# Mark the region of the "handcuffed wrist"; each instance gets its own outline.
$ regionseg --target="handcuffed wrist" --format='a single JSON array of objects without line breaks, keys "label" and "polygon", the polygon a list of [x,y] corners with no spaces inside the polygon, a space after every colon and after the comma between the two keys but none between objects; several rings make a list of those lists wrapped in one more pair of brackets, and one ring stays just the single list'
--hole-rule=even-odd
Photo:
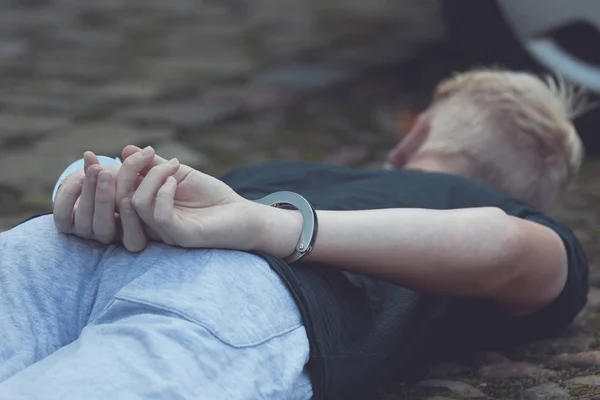
[{"label": "handcuffed wrist", "polygon": [[[309,255],[312,250],[317,237],[318,229],[318,220],[316,212],[313,206],[302,196],[296,193],[287,191],[283,191],[270,194],[260,199],[256,200],[257,203],[290,210],[296,210],[300,213],[302,220],[300,234],[296,235],[297,239],[291,253],[284,257],[284,260],[289,263],[297,261]],[[275,235],[274,240],[278,241],[286,236],[293,227],[284,225],[284,226],[274,230],[280,233]],[[297,228],[292,230],[297,232]]]}]

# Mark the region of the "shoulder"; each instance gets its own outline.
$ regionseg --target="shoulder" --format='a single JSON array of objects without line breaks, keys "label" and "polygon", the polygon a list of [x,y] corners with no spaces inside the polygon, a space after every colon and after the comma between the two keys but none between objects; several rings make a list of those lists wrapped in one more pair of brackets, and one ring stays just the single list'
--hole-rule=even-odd
[{"label": "shoulder", "polygon": [[263,163],[253,164],[234,169],[220,178],[224,181],[227,182],[243,179],[254,179],[269,180],[278,179],[282,177],[294,177],[301,180],[303,176],[314,174],[326,174],[349,175],[361,175],[363,171],[341,166],[306,162],[267,162]]},{"label": "shoulder", "polygon": [[565,223],[522,202],[512,200],[507,208],[507,213],[543,226],[548,228],[558,235],[565,250],[568,270],[566,282],[558,297],[546,307],[531,315],[523,317],[536,321],[540,326],[544,326],[548,329],[561,329],[567,326],[583,308],[587,302],[589,282],[589,268],[586,253],[578,238],[570,227]]},{"label": "shoulder", "polygon": [[344,185],[362,182],[385,175],[385,171],[368,171],[355,169],[343,166],[304,162],[270,162],[241,167],[221,177],[223,181],[236,190],[246,191],[250,188],[259,188],[267,190],[291,190],[304,193],[317,191],[334,187],[338,188]]},{"label": "shoulder", "polygon": [[[552,336],[560,333],[569,326],[586,304],[589,289],[589,273],[588,262],[584,248],[573,231],[567,224],[520,201],[506,198],[502,205],[507,214],[536,223],[553,231],[561,239],[556,241],[556,245],[563,244],[566,257],[567,274],[562,288],[550,303],[534,312],[519,316],[510,314],[494,305],[476,301],[472,302],[476,309],[486,314],[480,318],[485,321],[490,330],[488,338],[493,341],[493,345],[509,345],[526,341]],[[503,333],[497,336],[494,331]],[[542,278],[533,276],[533,280]],[[540,266],[540,270],[544,270],[544,266]]]}]

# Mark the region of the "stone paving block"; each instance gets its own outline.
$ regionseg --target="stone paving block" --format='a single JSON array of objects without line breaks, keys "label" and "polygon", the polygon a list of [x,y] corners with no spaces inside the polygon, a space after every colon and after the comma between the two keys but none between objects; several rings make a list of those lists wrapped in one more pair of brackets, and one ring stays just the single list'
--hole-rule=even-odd
[{"label": "stone paving block", "polygon": [[13,186],[5,184],[0,183],[0,215],[5,216],[11,216],[15,211],[19,209],[19,203],[23,196],[23,192],[20,188]]},{"label": "stone paving block", "polygon": [[69,15],[59,8],[53,7],[46,9],[21,9],[23,10],[11,9],[5,10],[0,13],[0,25],[3,29],[3,31],[20,32],[33,28],[39,30],[43,28],[57,26],[69,26]]},{"label": "stone paving block", "polygon": [[248,29],[243,20],[236,24],[225,24],[217,22],[184,26],[176,30],[172,30],[168,32],[158,40],[158,45],[170,49],[179,49],[186,52],[189,52],[195,49],[208,47],[213,49],[218,48],[222,48],[231,44],[239,46],[248,33]]},{"label": "stone paving block", "polygon": [[22,39],[18,38],[0,38],[0,60],[12,59],[24,55],[28,50],[28,45],[26,41]]},{"label": "stone paving block", "polygon": [[171,138],[174,132],[173,130],[166,127],[141,127],[111,122],[97,122],[93,123],[83,124],[73,128],[61,135],[58,135],[50,140],[40,141],[36,147],[36,151],[61,152],[71,154],[81,154],[86,150],[92,150],[102,155],[119,155],[121,150],[128,144],[133,144],[141,147]]},{"label": "stone paving block", "polygon": [[522,347],[523,354],[530,356],[541,356],[554,355],[566,353],[571,353],[584,352],[590,350],[597,340],[594,337],[578,333],[567,335],[563,337],[544,340],[528,344]]},{"label": "stone paving block", "polygon": [[119,73],[119,68],[116,64],[91,62],[87,60],[72,59],[75,57],[65,57],[57,54],[50,59],[40,60],[35,66],[35,71],[36,75],[47,78],[54,78],[78,81],[91,82],[105,82]]},{"label": "stone paving block", "polygon": [[117,113],[117,118],[134,121],[143,122],[165,123],[185,128],[192,128],[212,123],[224,118],[233,116],[241,111],[241,105],[235,102],[226,102],[220,103],[196,101],[180,101],[176,102],[159,103],[132,107]]},{"label": "stone paving block", "polygon": [[[253,72],[258,66],[257,62],[250,56],[234,52],[213,52],[214,56],[182,55],[172,55],[167,58],[156,59],[147,61],[147,67],[149,76],[154,80],[170,80],[187,78],[188,81],[207,82],[212,80],[229,79],[244,77]],[[195,53],[201,53],[200,48]]]},{"label": "stone paving block", "polygon": [[8,139],[18,138],[26,141],[27,137],[38,138],[48,136],[68,129],[71,125],[69,119],[63,116],[54,116],[18,114],[6,113],[0,113],[0,144]]},{"label": "stone paving block", "polygon": [[570,379],[565,382],[568,385],[578,385],[593,386],[600,387],[600,376],[596,375],[591,375],[587,376],[583,376]]},{"label": "stone paving block", "polygon": [[85,48],[85,50],[93,50],[97,51],[103,49],[107,49],[116,48],[122,44],[123,38],[119,32],[100,30],[81,29],[81,27],[62,29],[52,33],[51,40],[52,44],[59,48],[78,50],[80,48]]},{"label": "stone paving block", "polygon": [[519,378],[523,378],[527,377],[534,378],[545,378],[557,376],[557,372],[548,369],[542,368],[532,364],[523,362],[501,362],[480,367],[477,371],[477,375],[486,378],[502,379]]},{"label": "stone paving block", "polygon": [[280,86],[288,89],[305,90],[312,90],[324,88],[332,86],[348,80],[353,76],[351,71],[346,70],[315,66],[294,65],[285,67],[275,68],[258,75],[253,80],[252,84],[259,86]]},{"label": "stone paving block", "polygon": [[173,158],[177,158],[181,164],[189,165],[195,168],[202,168],[210,163],[210,158],[206,155],[188,145],[179,142],[171,141],[164,141],[153,145],[156,154],[168,160]]},{"label": "stone paving block", "polygon": [[518,400],[570,400],[572,399],[568,391],[557,384],[553,383],[549,383],[536,386],[528,389],[522,392],[519,396]]},{"label": "stone paving block", "polygon": [[120,81],[110,82],[94,90],[93,91],[92,96],[104,101],[116,101],[120,100],[137,101],[145,101],[152,100],[160,96],[165,90],[165,85],[157,82],[138,80],[140,81]]},{"label": "stone paving block", "polygon": [[565,353],[556,356],[551,360],[559,364],[564,364],[596,366],[600,366],[600,351],[588,351],[584,352],[571,354]]},{"label": "stone paving block", "polygon": [[445,380],[439,379],[432,379],[419,382],[418,385],[423,387],[438,388],[442,388],[447,389],[456,394],[464,398],[481,398],[486,397],[485,393],[471,385],[458,381]]},{"label": "stone paving block", "polygon": [[41,113],[54,114],[63,114],[74,109],[74,103],[53,97],[46,97],[38,95],[18,94],[13,95],[7,94],[0,94],[0,106],[1,108],[10,112],[15,112],[19,114],[30,113],[37,114]]},{"label": "stone paving block", "polygon": [[78,126],[48,140],[40,140],[31,148],[15,151],[4,150],[0,152],[0,183],[17,188],[22,188],[35,195],[49,190],[65,167],[75,160],[82,157],[85,150],[92,150],[100,155],[119,156],[123,148],[129,144],[143,146],[164,140],[172,135],[172,129],[156,127],[141,128],[113,123],[95,123]]},{"label": "stone paving block", "polygon": [[74,98],[84,95],[89,92],[92,86],[78,82],[67,81],[62,79],[54,78],[35,79],[27,78],[25,79],[16,79],[3,82],[4,90],[0,95],[25,95],[38,96],[42,98],[48,97],[61,100]]},{"label": "stone paving block", "polygon": [[195,14],[204,13],[211,15],[218,15],[227,12],[229,9],[228,2],[226,1],[215,2],[211,1],[185,0],[171,0],[167,2],[160,0],[145,0],[140,2],[149,8],[166,12],[189,13]]},{"label": "stone paving block", "polygon": [[283,108],[290,105],[299,98],[288,91],[270,87],[258,87],[250,85],[246,86],[235,86],[231,85],[209,89],[204,95],[204,99],[207,101],[225,102],[230,101],[239,102],[246,111],[253,112]]},{"label": "stone paving block", "polygon": [[60,173],[77,157],[82,157],[80,153],[70,154],[59,152],[50,153],[28,150],[26,151],[0,152],[0,183],[2,185],[26,191],[28,195],[37,195],[43,193],[49,193]]}]

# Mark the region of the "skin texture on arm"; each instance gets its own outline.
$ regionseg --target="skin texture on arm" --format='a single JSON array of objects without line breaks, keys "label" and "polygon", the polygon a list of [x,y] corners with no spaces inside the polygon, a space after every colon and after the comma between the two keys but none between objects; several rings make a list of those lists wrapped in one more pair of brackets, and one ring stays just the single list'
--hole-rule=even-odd
[{"label": "skin texture on arm", "polygon": [[[455,210],[396,209],[358,211],[319,211],[319,233],[313,252],[308,256],[309,260],[356,272],[379,277],[423,292],[484,299],[497,303],[505,312],[514,315],[527,315],[547,305],[559,295],[566,282],[567,272],[566,252],[562,241],[554,231],[539,224],[506,215],[502,210],[494,208],[472,208]],[[302,220],[299,212],[263,207],[260,212],[264,224],[259,249],[283,257],[290,254],[300,234]]]}]

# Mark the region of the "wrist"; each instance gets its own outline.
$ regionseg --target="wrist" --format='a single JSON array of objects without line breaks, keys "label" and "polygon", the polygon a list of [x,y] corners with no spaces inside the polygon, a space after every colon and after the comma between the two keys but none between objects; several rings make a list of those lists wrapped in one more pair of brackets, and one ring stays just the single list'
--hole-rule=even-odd
[{"label": "wrist", "polygon": [[296,210],[289,210],[256,203],[254,203],[257,211],[253,214],[260,220],[258,233],[259,232],[254,250],[268,253],[280,258],[285,258],[292,254],[294,251],[302,232],[303,220],[302,214]]}]

